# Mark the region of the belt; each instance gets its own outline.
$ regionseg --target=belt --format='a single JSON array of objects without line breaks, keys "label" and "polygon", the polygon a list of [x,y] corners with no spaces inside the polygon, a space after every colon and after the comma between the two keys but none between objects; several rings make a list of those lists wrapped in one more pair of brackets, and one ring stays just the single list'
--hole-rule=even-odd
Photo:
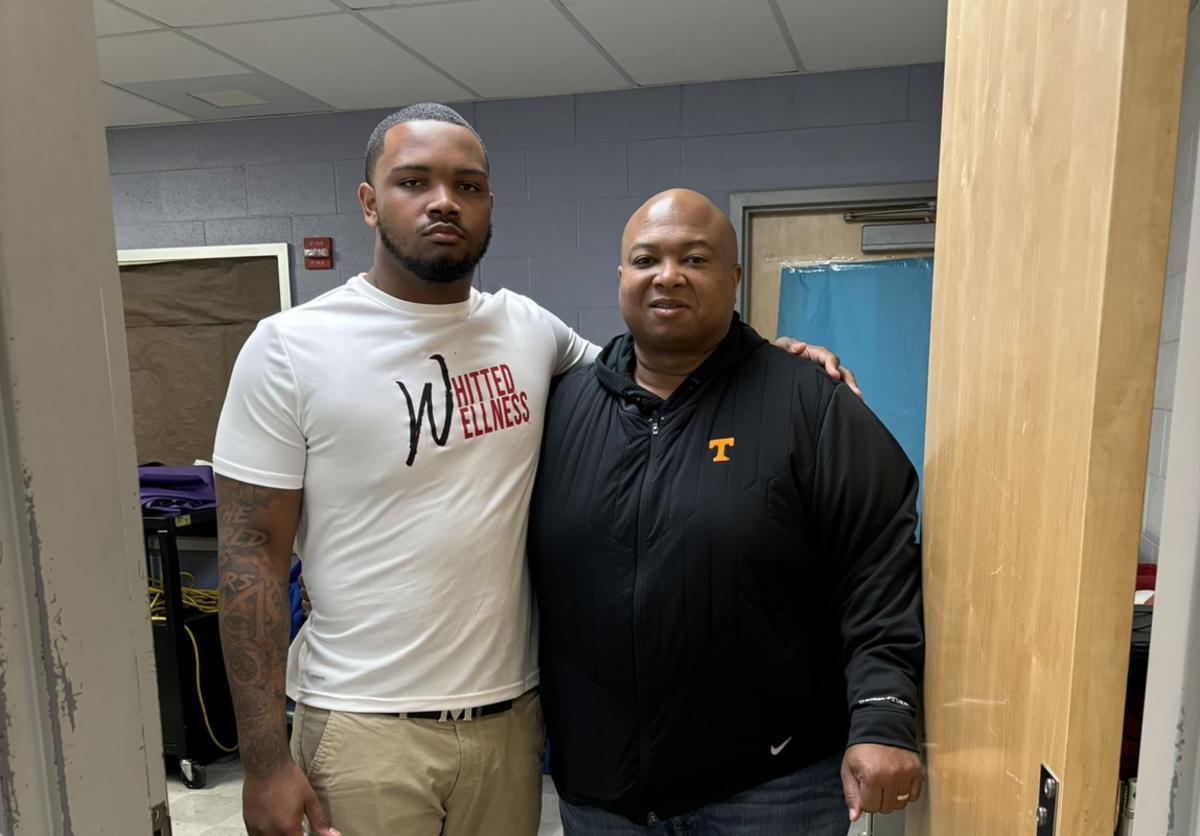
[{"label": "belt", "polygon": [[400,712],[397,716],[401,718],[435,720],[441,722],[456,721],[463,720],[467,721],[504,712],[510,709],[514,701],[509,699],[487,705],[470,708],[436,711]]}]

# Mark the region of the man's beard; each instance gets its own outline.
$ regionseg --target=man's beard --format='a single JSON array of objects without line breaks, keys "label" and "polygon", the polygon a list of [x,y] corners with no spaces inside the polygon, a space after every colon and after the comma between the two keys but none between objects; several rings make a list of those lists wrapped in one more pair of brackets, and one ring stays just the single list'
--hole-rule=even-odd
[{"label": "man's beard", "polygon": [[468,253],[457,259],[450,258],[428,259],[419,257],[403,252],[387,232],[381,216],[377,228],[381,242],[389,254],[412,274],[425,281],[440,284],[454,283],[470,277],[478,264],[485,254],[492,238],[492,226],[490,225],[486,236],[482,244],[476,252]]}]

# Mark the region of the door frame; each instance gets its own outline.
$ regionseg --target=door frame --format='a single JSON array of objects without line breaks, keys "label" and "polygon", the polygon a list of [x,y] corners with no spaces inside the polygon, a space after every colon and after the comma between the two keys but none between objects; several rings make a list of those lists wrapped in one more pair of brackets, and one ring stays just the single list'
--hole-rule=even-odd
[{"label": "door frame", "polygon": [[729,216],[734,227],[737,240],[738,261],[743,267],[743,277],[738,288],[736,309],[740,314],[744,311],[748,289],[753,278],[748,257],[752,219],[759,214],[777,214],[803,210],[846,210],[909,200],[937,199],[937,181],[916,181],[906,183],[864,186],[741,192],[731,193]]},{"label": "door frame", "polygon": [[288,246],[285,242],[247,245],[219,245],[188,247],[131,249],[117,250],[118,266],[197,260],[206,260],[234,258],[272,257],[276,259],[279,279],[280,310],[288,310],[292,305],[292,297]]}]

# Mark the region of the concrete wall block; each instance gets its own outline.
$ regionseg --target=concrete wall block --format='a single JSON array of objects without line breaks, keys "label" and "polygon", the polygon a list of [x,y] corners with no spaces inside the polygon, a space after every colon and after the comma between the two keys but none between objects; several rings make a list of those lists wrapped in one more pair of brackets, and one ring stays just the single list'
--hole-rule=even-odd
[{"label": "concrete wall block", "polygon": [[371,133],[381,120],[396,110],[389,108],[374,110],[287,117],[282,120],[282,129],[287,131],[291,139],[285,145],[288,150],[287,162],[311,162],[354,158],[365,159],[365,152]]},{"label": "concrete wall block", "polygon": [[578,221],[578,252],[586,254],[596,254],[609,257],[615,266],[620,260],[620,238],[625,225],[632,213],[644,202],[642,198],[616,198],[580,202],[579,206]]},{"label": "concrete wall block", "polygon": [[205,167],[223,167],[287,162],[298,147],[306,145],[310,140],[313,117],[284,117],[280,118],[245,119],[196,124],[198,166]]},{"label": "concrete wall block", "polygon": [[559,146],[530,149],[528,153],[529,187],[531,201],[576,200],[622,196],[626,195],[627,177],[627,144],[622,142]]},{"label": "concrete wall block", "polygon": [[815,127],[905,121],[908,117],[909,72],[907,68],[888,68],[858,71],[801,75],[793,78],[792,123],[794,127]]},{"label": "concrete wall block", "polygon": [[615,260],[611,256],[589,255],[533,257],[531,261],[531,296],[540,304],[553,310],[568,308],[610,307],[616,304],[618,279]]},{"label": "concrete wall block", "polygon": [[929,121],[785,131],[762,134],[685,138],[682,147],[682,182],[694,188],[735,191],[884,184],[937,179],[939,124]]},{"label": "concrete wall block", "polygon": [[682,88],[675,86],[614,91],[576,96],[576,142],[653,139],[679,136],[681,126]]},{"label": "concrete wall block", "polygon": [[246,175],[241,167],[211,168],[163,172],[160,176],[162,220],[201,220],[241,217],[247,215]]},{"label": "concrete wall block", "polygon": [[332,271],[307,271],[293,263],[292,273],[293,306],[305,303],[345,283],[354,273],[343,274]]},{"label": "concrete wall block", "polygon": [[942,104],[944,77],[944,63],[911,66],[909,72],[908,118],[912,120],[940,120]]},{"label": "concrete wall block", "polygon": [[629,142],[628,150],[628,193],[633,196],[645,198],[665,189],[682,186],[681,175],[682,145],[678,138]]},{"label": "concrete wall block", "polygon": [[490,254],[497,256],[528,257],[535,255],[567,255],[576,253],[576,202],[507,202],[498,197],[493,212],[494,238],[490,247]]},{"label": "concrete wall block", "polygon": [[1153,409],[1152,416],[1147,470],[1148,474],[1165,476],[1165,465],[1166,439],[1167,426],[1170,415],[1170,411],[1159,409]]},{"label": "concrete wall block", "polygon": [[489,183],[492,192],[499,199],[509,201],[527,200],[528,196],[527,153],[524,148],[502,148],[494,151],[489,149],[490,172]]},{"label": "concrete wall block", "polygon": [[110,130],[107,134],[109,169],[111,173],[131,173],[196,168],[199,164],[197,124],[176,125]]},{"label": "concrete wall block", "polygon": [[334,162],[334,174],[336,209],[337,214],[351,214],[361,216],[361,208],[357,196],[358,186],[363,182],[364,174],[364,159],[350,159]]},{"label": "concrete wall block", "polygon": [[607,344],[613,337],[624,333],[627,329],[618,307],[609,307],[580,309],[580,316],[579,333],[587,339],[602,346]]},{"label": "concrete wall block", "polygon": [[204,222],[196,222],[138,224],[115,227],[117,249],[130,249],[201,246],[205,244]]},{"label": "concrete wall block", "polygon": [[113,206],[114,219],[116,226],[144,223],[160,222],[163,218],[160,182],[161,173],[139,173],[135,174],[113,174],[110,178],[111,197]]},{"label": "concrete wall block", "polygon": [[1165,491],[1165,478],[1151,474],[1147,479],[1147,493],[1145,519],[1143,521],[1143,532],[1156,541],[1161,541],[1161,533],[1163,514],[1163,507]]},{"label": "concrete wall block", "polygon": [[481,135],[490,150],[508,147],[528,147],[571,143],[575,141],[575,121],[574,96],[551,97],[477,102],[474,109],[474,126]]},{"label": "concrete wall block", "polygon": [[1144,534],[1139,538],[1138,557],[1138,563],[1146,563],[1157,564],[1159,543],[1152,538]]},{"label": "concrete wall block", "polygon": [[792,126],[792,78],[776,77],[702,84],[687,85],[682,90],[682,136],[702,136],[782,130]]},{"label": "concrete wall block", "polygon": [[292,219],[288,217],[274,217],[270,218],[254,218],[208,221],[204,223],[204,242],[209,245],[260,244],[269,243],[289,243],[293,240],[292,229]]},{"label": "concrete wall block", "polygon": [[1186,273],[1181,272],[1172,274],[1168,274],[1165,280],[1162,319],[1160,329],[1160,343],[1177,341],[1181,338],[1183,302],[1183,296],[1186,278]]},{"label": "concrete wall block", "polygon": [[526,296],[530,296],[530,259],[526,257],[501,257],[488,255],[480,265],[480,285],[482,290],[493,293],[501,289],[508,289]]},{"label": "concrete wall block", "polygon": [[331,162],[293,163],[246,167],[246,185],[250,215],[317,215],[337,213],[337,206],[334,167]]},{"label": "concrete wall block", "polygon": [[1178,341],[1161,344],[1159,348],[1154,395],[1154,408],[1170,410],[1173,406],[1178,361],[1179,345]]}]

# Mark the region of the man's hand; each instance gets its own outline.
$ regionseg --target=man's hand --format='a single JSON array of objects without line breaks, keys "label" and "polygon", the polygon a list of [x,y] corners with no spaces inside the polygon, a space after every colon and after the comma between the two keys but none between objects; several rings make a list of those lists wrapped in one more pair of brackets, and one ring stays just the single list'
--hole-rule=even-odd
[{"label": "man's hand", "polygon": [[878,744],[858,744],[848,748],[844,756],[841,771],[845,799],[851,823],[857,821],[862,813],[889,813],[904,809],[908,803],[916,801],[920,796],[922,785],[921,763],[918,755],[908,750]]},{"label": "man's hand", "polygon": [[313,836],[340,836],[339,832],[333,828],[304,774],[294,762],[287,760],[276,771],[265,777],[245,776],[243,788],[243,817],[249,836],[303,836],[302,817],[307,817]]},{"label": "man's hand", "polygon": [[825,347],[812,345],[789,337],[781,337],[775,341],[775,345],[780,348],[817,365],[823,366],[826,373],[831,379],[844,381],[849,388],[858,396],[862,398],[862,393],[857,385],[856,378],[849,368],[841,365],[839,356]]}]

